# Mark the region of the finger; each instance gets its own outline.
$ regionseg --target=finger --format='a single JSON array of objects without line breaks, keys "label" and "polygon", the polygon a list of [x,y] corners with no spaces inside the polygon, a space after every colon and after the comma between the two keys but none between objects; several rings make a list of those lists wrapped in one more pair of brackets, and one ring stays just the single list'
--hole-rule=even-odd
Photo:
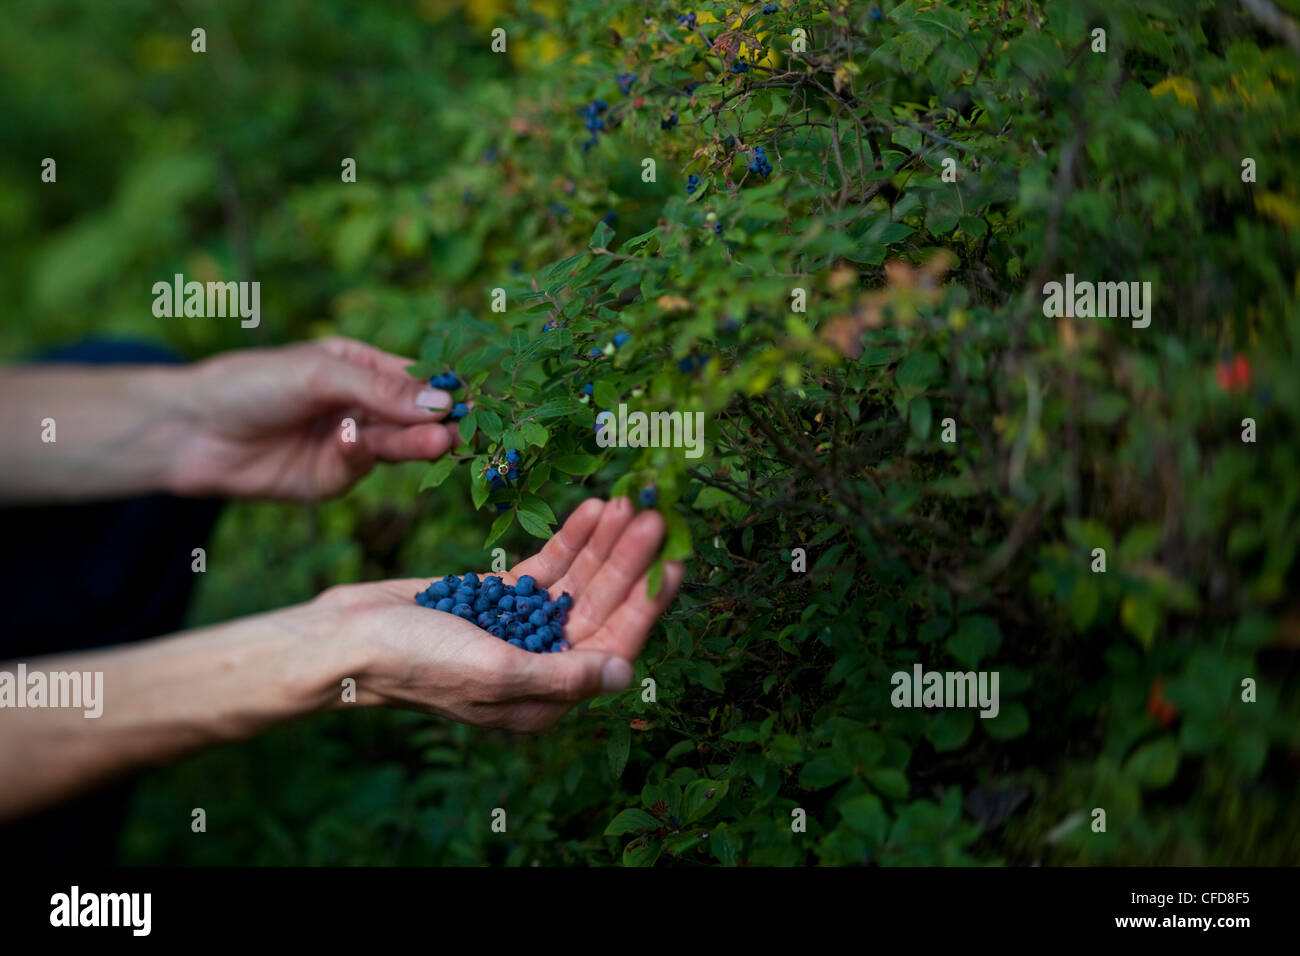
[{"label": "finger", "polygon": [[519,699],[534,699],[570,703],[619,691],[627,687],[633,679],[632,665],[621,656],[589,651],[570,650],[562,653],[542,654],[529,654],[525,650],[528,660],[519,664],[513,675],[512,685],[513,696]]},{"label": "finger", "polygon": [[371,369],[325,355],[311,370],[308,382],[309,391],[317,400],[343,406],[358,405],[366,411],[369,421],[401,425],[421,424],[444,419],[453,406],[453,400],[447,391],[432,388],[404,373],[396,375]]},{"label": "finger", "polygon": [[644,511],[627,525],[608,557],[585,583],[582,594],[573,607],[570,620],[570,631],[577,639],[595,633],[627,598],[633,586],[646,572],[655,557],[664,534],[665,523],[658,511]]},{"label": "finger", "polygon": [[568,571],[576,558],[588,543],[599,524],[607,504],[600,499],[591,498],[584,501],[570,516],[555,535],[545,543],[541,551],[516,565],[512,572],[515,580],[523,574],[531,575],[541,586],[549,588]]},{"label": "finger", "polygon": [[640,654],[653,627],[676,596],[684,578],[684,565],[680,562],[665,562],[660,591],[651,599],[648,592],[648,575],[642,576],[633,586],[624,602],[618,606],[595,635],[580,642],[583,650],[597,650],[609,652],[629,661],[635,660]]},{"label": "finger", "polygon": [[358,340],[341,337],[330,337],[317,343],[321,349],[334,357],[368,369],[390,375],[410,377],[406,370],[408,366],[415,364],[415,360],[390,353]]},{"label": "finger", "polygon": [[561,576],[553,587],[558,590],[570,592],[576,599],[590,586],[591,580],[609,557],[626,529],[636,516],[636,511],[629,497],[614,498],[605,505],[598,524],[587,543],[573,560],[566,573]]},{"label": "finger", "polygon": [[382,425],[368,426],[361,429],[358,443],[364,446],[374,459],[389,462],[436,459],[460,443],[454,427],[435,422],[421,425],[400,426],[396,425]]}]

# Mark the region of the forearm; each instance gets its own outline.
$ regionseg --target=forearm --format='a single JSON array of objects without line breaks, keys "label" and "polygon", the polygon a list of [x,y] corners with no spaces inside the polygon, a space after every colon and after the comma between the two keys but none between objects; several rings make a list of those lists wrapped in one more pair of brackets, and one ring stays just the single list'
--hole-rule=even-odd
[{"label": "forearm", "polygon": [[5,370],[0,375],[0,442],[5,450],[0,475],[0,503],[57,502],[171,491],[177,451],[186,437],[186,369],[163,366],[119,366],[111,368],[84,366],[48,366]]},{"label": "forearm", "polygon": [[[367,664],[361,646],[339,637],[326,612],[309,604],[118,649],[35,659],[25,662],[29,685],[33,673],[77,672],[102,675],[102,714],[86,717],[86,707],[40,707],[17,708],[6,696],[0,711],[0,820],[16,817],[137,768],[158,764],[204,746],[248,738],[290,718],[340,705],[342,678],[360,675]],[[17,662],[0,664],[0,671],[17,676]]]}]

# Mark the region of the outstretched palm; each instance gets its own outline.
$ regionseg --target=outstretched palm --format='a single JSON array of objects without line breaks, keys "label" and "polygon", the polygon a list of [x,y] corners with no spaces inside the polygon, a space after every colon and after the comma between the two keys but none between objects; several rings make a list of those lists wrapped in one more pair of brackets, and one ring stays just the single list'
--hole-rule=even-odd
[{"label": "outstretched palm", "polygon": [[500,577],[510,584],[526,573],[554,596],[567,591],[575,600],[565,631],[571,651],[542,655],[520,650],[456,616],[416,606],[411,597],[426,586],[429,579],[404,579],[338,589],[323,598],[342,601],[389,654],[382,654],[373,674],[361,686],[383,701],[428,710],[464,721],[519,730],[539,730],[553,724],[575,701],[625,687],[632,678],[632,666],[656,620],[675,596],[684,572],[679,562],[666,563],[661,590],[650,598],[646,578],[665,531],[658,512],[636,513],[629,499],[584,502],[542,550]]}]

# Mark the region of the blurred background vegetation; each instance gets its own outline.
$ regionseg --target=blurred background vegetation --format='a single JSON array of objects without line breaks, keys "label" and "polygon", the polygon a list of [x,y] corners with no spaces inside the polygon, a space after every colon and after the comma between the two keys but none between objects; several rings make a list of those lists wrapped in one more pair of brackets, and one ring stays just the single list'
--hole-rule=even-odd
[{"label": "blurred background vegetation", "polygon": [[[625,490],[630,475],[655,474],[694,549],[689,586],[639,666],[661,682],[661,704],[597,700],[542,739],[522,739],[395,712],[329,715],[184,760],[145,778],[121,852],[123,863],[284,864],[407,863],[1294,863],[1300,854],[1296,571],[1300,407],[1296,153],[1297,57],[1233,3],[994,2],[699,5],[705,32],[733,28],[748,74],[691,40],[672,5],[430,0],[188,3],[15,1],[0,37],[7,120],[0,129],[0,356],[13,361],[37,347],[100,334],[162,339],[189,356],[339,333],[432,362],[491,362],[463,350],[558,316],[586,348],[627,327],[642,351],[619,359],[603,386],[620,397],[638,382],[722,420],[711,440],[729,456],[701,475],[653,458],[607,457],[590,477],[543,490],[558,514],[584,493]],[[191,617],[196,626],[307,599],[329,584],[486,567],[491,511],[475,511],[464,470],[430,493],[417,464],[379,470],[342,499],[314,507],[232,502],[220,522]],[[1004,714],[987,729],[967,714],[891,710],[888,675],[916,661],[934,668],[1001,670]],[[1036,288],[1069,270],[1086,279],[1154,280],[1158,305],[1150,335],[1116,321],[1045,321]],[[150,286],[174,275],[262,282],[262,324],[152,317]],[[566,276],[548,265],[583,252],[601,221],[630,257],[605,274],[587,257]],[[769,434],[842,453],[830,471],[795,465]],[[656,373],[697,349],[721,360],[691,380]],[[771,182],[737,184],[757,142],[777,165]],[[599,97],[614,103],[608,128],[591,137],[577,109]],[[499,321],[485,307],[495,286],[532,305]],[[547,376],[570,393],[587,371],[548,358]],[[955,258],[942,295],[924,267],[941,247]],[[938,422],[959,420],[963,451],[935,450]],[[789,317],[793,277],[813,289],[807,316]],[[590,425],[579,416],[551,442],[575,448]],[[515,559],[537,545],[516,527],[501,542]],[[792,545],[809,548],[809,578],[789,573]],[[489,832],[494,806],[511,808],[509,838]],[[1095,25],[1107,27],[1112,56],[1087,50]],[[209,837],[189,833],[191,807],[208,809]],[[938,178],[944,157],[962,162],[959,188]],[[1260,421],[1260,444],[1238,441],[1242,416]],[[810,31],[809,57],[790,53],[792,27]],[[58,187],[38,183],[43,157],[58,159]],[[1239,703],[1241,677],[1260,680],[1258,703]],[[1107,548],[1108,577],[1090,573],[1091,548]],[[1240,183],[1241,157],[1257,159],[1259,183]],[[1108,833],[1091,833],[1089,810],[1108,808]],[[492,27],[508,29],[508,54],[490,52]],[[340,183],[342,158],[357,159],[358,183]],[[808,810],[808,833],[790,832],[792,808]],[[193,27],[207,29],[207,54],[189,51]],[[657,182],[642,181],[642,157],[658,157]],[[698,196],[682,191],[688,171],[706,180]]]}]

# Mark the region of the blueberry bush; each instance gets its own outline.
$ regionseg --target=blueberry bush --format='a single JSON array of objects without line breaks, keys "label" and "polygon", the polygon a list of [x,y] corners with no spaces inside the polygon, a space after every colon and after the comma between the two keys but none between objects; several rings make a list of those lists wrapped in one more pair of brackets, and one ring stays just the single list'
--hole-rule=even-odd
[{"label": "blueberry bush", "polygon": [[[244,58],[226,65],[227,102],[155,45],[142,118],[166,124],[173,154],[104,156],[136,183],[164,168],[181,235],[139,218],[125,185],[97,219],[58,228],[67,210],[6,209],[53,236],[6,268],[33,274],[19,302],[30,314],[104,289],[110,267],[147,276],[180,254],[223,275],[256,264],[271,342],[336,331],[414,356],[413,376],[456,376],[461,446],[439,462],[376,474],[345,499],[308,511],[244,504],[229,511],[213,550],[251,542],[286,569],[274,585],[214,562],[195,619],[261,609],[340,580],[484,569],[495,546],[522,557],[584,496],[625,495],[665,516],[664,558],[687,561],[686,586],[643,653],[631,690],[583,705],[546,737],[522,739],[395,714],[336,715],[182,763],[146,786],[126,855],[131,860],[318,862],[695,865],[1294,862],[1300,852],[1298,661],[1300,330],[1297,50],[1249,5],[1190,0],[727,4],[428,2],[408,10],[324,11],[282,55],[269,53],[288,23],[230,18]],[[1000,713],[894,708],[890,675],[914,667],[1000,674]],[[1064,278],[1152,283],[1151,323],[1044,313],[1043,285]],[[618,409],[704,414],[705,452],[601,446],[597,414]],[[220,776],[246,835],[216,849],[179,842],[147,821]],[[176,342],[194,353],[247,342],[237,331],[175,328]],[[204,129],[163,114],[157,103],[211,106]],[[119,238],[110,264],[79,258],[98,231]],[[126,3],[126,21],[147,33],[148,4]],[[134,321],[120,289],[106,299],[125,329]],[[509,837],[490,831],[491,808],[509,809]],[[338,181],[342,156],[357,157],[358,183]]]}]

